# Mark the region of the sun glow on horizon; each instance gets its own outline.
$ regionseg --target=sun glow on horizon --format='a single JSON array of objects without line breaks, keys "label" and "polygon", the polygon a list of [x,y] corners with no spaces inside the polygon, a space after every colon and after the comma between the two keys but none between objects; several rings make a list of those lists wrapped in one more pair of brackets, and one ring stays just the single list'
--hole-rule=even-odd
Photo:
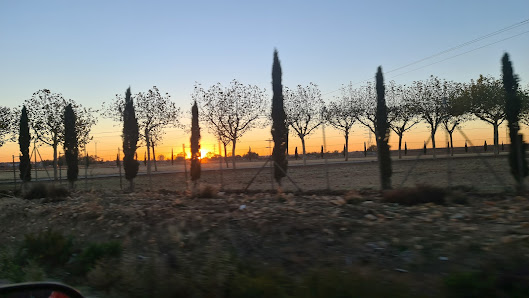
[{"label": "sun glow on horizon", "polygon": [[[211,151],[212,150],[201,148],[200,151],[200,155],[199,159],[201,159],[206,158]],[[186,152],[186,159],[190,159],[191,157],[191,152],[189,151],[190,152]]]}]

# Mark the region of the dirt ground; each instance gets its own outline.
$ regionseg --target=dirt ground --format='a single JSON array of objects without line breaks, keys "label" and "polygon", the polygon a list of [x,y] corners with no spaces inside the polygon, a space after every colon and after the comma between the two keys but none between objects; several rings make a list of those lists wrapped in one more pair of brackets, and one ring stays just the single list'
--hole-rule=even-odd
[{"label": "dirt ground", "polygon": [[[369,266],[383,272],[440,276],[459,270],[474,270],[487,261],[517,251],[524,257],[529,253],[529,198],[504,191],[504,187],[512,187],[512,179],[508,174],[506,157],[486,158],[487,165],[479,158],[460,158],[449,160],[407,160],[394,163],[393,185],[398,186],[408,174],[404,187],[426,184],[445,188],[452,186],[445,205],[426,204],[411,206],[383,202],[378,186],[378,171],[374,162],[352,163],[333,163],[328,167],[330,191],[322,191],[326,186],[326,169],[325,165],[297,166],[288,169],[293,181],[302,189],[303,193],[292,193],[297,187],[285,180],[282,193],[266,192],[272,189],[269,169],[265,169],[255,180],[247,192],[241,192],[257,172],[258,168],[223,171],[224,190],[220,189],[220,171],[204,171],[200,183],[204,193],[213,195],[209,198],[190,197],[182,173],[154,175],[150,180],[144,175],[137,179],[135,193],[120,192],[118,177],[87,181],[88,190],[84,190],[84,181],[78,182],[78,189],[65,199],[54,202],[27,200],[11,196],[0,198],[0,236],[5,246],[22,240],[25,234],[51,229],[73,235],[82,240],[91,241],[120,240],[129,253],[139,256],[153,254],[170,256],[177,250],[191,253],[206,242],[233,251],[240,259],[249,259],[266,264],[280,264],[292,273],[317,266]],[[451,176],[446,173],[450,166]]]}]

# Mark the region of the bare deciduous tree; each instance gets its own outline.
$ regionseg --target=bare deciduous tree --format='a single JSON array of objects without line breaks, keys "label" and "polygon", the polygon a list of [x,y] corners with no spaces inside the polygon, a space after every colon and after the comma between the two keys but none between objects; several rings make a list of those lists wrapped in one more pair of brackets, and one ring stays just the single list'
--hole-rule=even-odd
[{"label": "bare deciduous tree", "polygon": [[388,119],[391,129],[396,133],[399,138],[398,145],[398,149],[399,159],[401,159],[402,155],[401,151],[402,145],[403,134],[421,121],[421,119],[418,114],[417,104],[410,87],[403,85],[399,86],[390,83],[390,84],[386,90],[386,92],[390,94],[388,97]]},{"label": "bare deciduous tree", "polygon": [[95,111],[89,108],[85,108],[70,99],[66,100],[60,93],[52,93],[47,89],[43,89],[34,93],[31,99],[26,100],[24,104],[27,109],[31,127],[37,140],[53,148],[53,159],[54,179],[58,180],[58,162],[57,158],[58,152],[58,146],[64,142],[64,110],[67,105],[71,104],[74,111],[77,116],[76,123],[76,129],[78,133],[78,141],[79,147],[84,148],[91,139],[90,133],[92,126],[96,123],[96,119],[93,115]]},{"label": "bare deciduous tree", "polygon": [[291,90],[285,87],[284,90],[284,106],[287,117],[288,125],[292,128],[292,132],[296,134],[300,139],[302,143],[303,159],[304,166],[306,164],[306,153],[305,138],[321,125],[324,120],[323,114],[324,108],[324,102],[321,96],[321,93],[317,86],[312,82],[306,87],[299,85],[296,90]]},{"label": "bare deciduous tree", "polygon": [[358,88],[351,90],[350,92],[355,105],[358,107],[359,112],[357,116],[357,120],[363,125],[376,135],[376,96],[375,87],[372,82],[368,82],[367,84]]},{"label": "bare deciduous tree", "polygon": [[466,87],[463,95],[468,102],[471,113],[481,120],[493,125],[494,151],[495,155],[499,154],[499,126],[503,123],[506,118],[505,111],[505,93],[502,81],[494,78],[480,75],[480,78],[476,81],[472,80],[470,84]]},{"label": "bare deciduous tree", "polygon": [[348,160],[349,144],[349,135],[354,124],[358,118],[359,108],[355,105],[354,96],[354,90],[351,84],[347,86],[344,86],[341,90],[342,93],[340,97],[335,100],[330,102],[325,114],[325,120],[332,126],[343,133],[345,138],[344,156],[346,161]]},{"label": "bare deciduous tree", "polygon": [[445,103],[447,112],[442,122],[443,127],[445,128],[449,135],[450,143],[450,153],[452,157],[454,153],[453,140],[453,133],[458,126],[464,122],[470,120],[470,107],[467,100],[462,96],[463,88],[462,84],[453,82],[449,82],[448,87],[448,92]]},{"label": "bare deciduous tree", "polygon": [[7,107],[0,107],[0,146],[3,146],[4,143],[9,134],[13,134],[14,120],[12,110]]},{"label": "bare deciduous tree", "polygon": [[235,170],[235,153],[237,141],[246,133],[252,129],[263,124],[259,119],[264,114],[269,104],[265,94],[265,90],[253,85],[245,85],[234,79],[227,88],[218,83],[205,90],[198,85],[195,88],[192,99],[197,101],[201,114],[201,118],[206,122],[209,129],[226,145],[224,141],[229,140],[232,145],[232,165]]},{"label": "bare deciduous tree", "polygon": [[[157,143],[161,142],[164,134],[167,127],[178,127],[181,114],[180,108],[176,107],[175,103],[170,100],[170,95],[166,92],[163,96],[157,87],[155,85],[145,93],[141,92],[133,96],[134,109],[139,128],[140,137],[147,148],[147,172],[150,176],[151,170],[151,154],[152,142]],[[103,115],[116,121],[122,122],[123,117],[123,108],[125,104],[125,100],[122,95],[117,94],[115,100],[107,104],[103,103]]]},{"label": "bare deciduous tree", "polygon": [[436,154],[435,135],[438,128],[441,124],[447,113],[445,102],[448,95],[448,82],[440,79],[432,75],[427,81],[417,81],[413,82],[413,89],[417,103],[419,113],[423,120],[425,120],[430,127],[430,131],[433,151],[433,158],[436,158]]}]

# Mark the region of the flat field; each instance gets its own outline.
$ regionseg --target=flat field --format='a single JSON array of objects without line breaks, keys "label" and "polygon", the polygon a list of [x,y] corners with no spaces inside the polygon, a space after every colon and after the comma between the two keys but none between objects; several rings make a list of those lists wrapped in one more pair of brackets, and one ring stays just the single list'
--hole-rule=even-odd
[{"label": "flat field", "polygon": [[[408,176],[404,186],[428,185],[437,187],[416,195],[425,200],[444,192],[444,204],[425,203],[411,206],[388,202],[378,188],[377,162],[354,159],[346,163],[331,159],[326,167],[323,161],[311,160],[308,166],[302,166],[300,161],[292,161],[288,174],[304,192],[294,193],[296,187],[285,179],[282,194],[272,190],[270,168],[264,168],[246,192],[242,191],[259,171],[262,161],[241,164],[239,170],[222,170],[224,190],[220,190],[221,172],[213,169],[203,171],[200,186],[201,197],[190,196],[182,172],[157,174],[149,178],[141,174],[136,180],[136,192],[120,191],[118,176],[78,181],[77,189],[62,199],[41,199],[27,200],[8,194],[0,200],[0,262],[11,265],[0,269],[0,278],[25,280],[39,278],[60,280],[75,285],[85,292],[104,297],[180,297],[356,297],[453,297],[458,295],[525,295],[529,289],[529,206],[527,198],[505,190],[512,187],[513,181],[508,172],[506,156],[463,157],[416,160],[412,158],[394,162],[393,186],[397,186]],[[46,237],[54,239],[52,243],[63,243],[60,237],[51,232],[73,239],[75,249],[67,251],[67,260],[51,269],[40,254],[20,261],[16,252],[28,252],[37,238],[46,243]],[[105,257],[104,248],[90,255],[95,261],[87,264],[84,248],[118,242],[123,250],[120,256]],[[77,269],[80,256],[85,256],[83,270]],[[54,251],[66,250],[65,246],[56,246]],[[397,190],[403,197],[412,194]],[[331,191],[327,190],[327,171]],[[2,185],[8,189],[14,185]]]}]

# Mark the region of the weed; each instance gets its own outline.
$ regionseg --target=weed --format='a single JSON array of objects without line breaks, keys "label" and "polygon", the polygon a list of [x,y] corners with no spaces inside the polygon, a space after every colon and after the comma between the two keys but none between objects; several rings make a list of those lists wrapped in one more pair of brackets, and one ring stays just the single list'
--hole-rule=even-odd
[{"label": "weed", "polygon": [[49,268],[55,268],[63,265],[67,263],[71,257],[74,251],[73,248],[73,239],[70,237],[65,237],[60,233],[49,230],[36,234],[27,234],[19,250],[16,258],[20,263],[24,263],[24,260],[28,261],[33,260],[42,265]]},{"label": "weed", "polygon": [[113,241],[103,243],[92,243],[88,244],[75,259],[76,267],[78,273],[83,275],[87,273],[89,270],[94,268],[97,262],[104,259],[117,258],[121,256],[122,252],[122,248],[121,243]]}]

